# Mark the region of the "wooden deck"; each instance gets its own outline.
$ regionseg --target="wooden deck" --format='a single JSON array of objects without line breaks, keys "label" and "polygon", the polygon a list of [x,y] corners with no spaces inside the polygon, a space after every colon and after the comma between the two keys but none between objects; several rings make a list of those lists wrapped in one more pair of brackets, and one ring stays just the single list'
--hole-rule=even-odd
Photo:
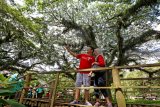
[{"label": "wooden deck", "polygon": [[[24,98],[23,100],[23,104],[27,106],[28,107],[50,107],[50,104],[49,99],[38,99]],[[81,104],[70,104],[66,102],[60,101],[62,100],[57,100],[54,106],[52,107],[95,107],[93,106],[89,106],[83,105],[85,104],[81,102]],[[126,104],[126,107],[160,107],[160,105],[156,104]],[[108,107],[103,105],[106,105],[102,102],[101,104],[103,104],[99,107]],[[117,104],[113,104],[113,107],[118,107]],[[94,104],[94,102],[91,103]]]}]

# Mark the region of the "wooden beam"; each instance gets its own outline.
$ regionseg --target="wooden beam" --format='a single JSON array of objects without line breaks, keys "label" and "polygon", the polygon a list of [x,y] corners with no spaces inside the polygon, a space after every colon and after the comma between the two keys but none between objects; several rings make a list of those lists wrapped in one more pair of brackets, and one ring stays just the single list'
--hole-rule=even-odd
[{"label": "wooden beam", "polygon": [[[85,72],[90,71],[94,71],[105,70],[110,70],[115,68],[118,69],[128,69],[133,68],[146,67],[160,67],[160,63],[156,63],[152,64],[148,64],[138,65],[124,66],[120,66],[108,67],[103,67],[95,68],[83,69],[77,70],[80,71],[84,71]],[[106,71],[106,72],[107,72],[108,71]]]},{"label": "wooden beam", "polygon": [[54,107],[55,102],[56,98],[57,87],[58,85],[59,77],[60,73],[58,73],[56,77],[55,84],[54,85],[54,89],[52,95],[51,103],[50,107]]},{"label": "wooden beam", "polygon": [[160,88],[160,86],[120,86],[120,88],[143,88],[141,89],[145,88],[143,89],[148,88]]},{"label": "wooden beam", "polygon": [[27,73],[25,80],[24,87],[21,94],[19,103],[22,103],[23,101],[24,95],[25,97],[26,89],[25,88],[29,87],[30,82],[31,78],[31,74]]},{"label": "wooden beam", "polygon": [[[148,67],[160,67],[160,63],[156,63],[152,64],[148,64],[138,65],[124,66],[121,66],[107,67],[91,68],[87,69],[83,69],[77,70],[80,71],[85,71],[83,72],[94,71],[95,72],[101,70],[112,70],[113,68],[122,69],[129,69],[133,68]],[[32,71],[31,73],[31,71],[28,73],[37,74],[47,74],[62,73],[68,73],[77,72],[76,70],[72,70],[64,71],[58,70],[60,71],[56,71],[44,72],[39,73],[38,71]]]},{"label": "wooden beam", "polygon": [[76,89],[74,88],[83,89],[110,89],[123,88],[143,88],[141,89],[146,88],[152,88],[150,89],[160,88],[160,86],[118,86],[114,87],[116,86],[106,87],[95,87],[92,86],[88,87],[66,87],[63,89]]},{"label": "wooden beam", "polygon": [[89,87],[66,87],[63,89],[77,89],[75,88],[80,89],[115,89],[116,87],[111,86],[113,87],[97,87],[91,86]]},{"label": "wooden beam", "polygon": [[124,96],[122,92],[122,89],[118,87],[120,87],[121,86],[119,74],[119,70],[116,68],[115,68],[112,70],[113,82],[114,87],[116,87],[116,98],[118,106],[119,107],[126,107],[126,104]]},{"label": "wooden beam", "polygon": [[49,97],[49,105],[51,105],[51,100],[52,102],[51,98],[52,100],[52,94],[54,90],[55,86],[54,88],[55,84],[55,80],[52,80],[50,87],[49,94],[50,92]]},{"label": "wooden beam", "polygon": [[146,67],[160,67],[160,63],[155,63],[153,64],[148,64],[138,65],[124,66],[118,66],[114,68],[121,69],[126,69],[133,68]]},{"label": "wooden beam", "polygon": [[119,80],[151,80],[160,79],[160,77],[154,77],[150,78],[122,78]]}]

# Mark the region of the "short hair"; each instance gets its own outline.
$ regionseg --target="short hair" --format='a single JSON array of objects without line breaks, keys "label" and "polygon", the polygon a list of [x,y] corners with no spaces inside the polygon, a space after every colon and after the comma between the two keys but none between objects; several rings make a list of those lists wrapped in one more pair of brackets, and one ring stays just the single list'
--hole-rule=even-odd
[{"label": "short hair", "polygon": [[96,50],[98,54],[102,54],[103,56],[103,52],[102,49],[98,48],[94,49],[95,52]]},{"label": "short hair", "polygon": [[94,48],[91,46],[84,46],[82,52],[82,53],[86,53],[90,48],[92,50],[92,54],[94,52]]},{"label": "short hair", "polygon": [[89,47],[93,50],[96,49],[92,46],[87,46]]}]

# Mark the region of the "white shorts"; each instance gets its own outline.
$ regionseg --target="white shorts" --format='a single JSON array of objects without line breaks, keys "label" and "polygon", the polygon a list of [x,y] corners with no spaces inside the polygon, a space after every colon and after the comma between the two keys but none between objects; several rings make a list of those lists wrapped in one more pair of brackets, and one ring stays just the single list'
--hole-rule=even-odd
[{"label": "white shorts", "polygon": [[85,87],[89,87],[90,86],[90,82],[91,78],[90,76],[87,75],[89,74],[85,74],[77,73],[76,77],[76,81],[75,86],[77,87],[81,87],[83,83],[84,88]]}]

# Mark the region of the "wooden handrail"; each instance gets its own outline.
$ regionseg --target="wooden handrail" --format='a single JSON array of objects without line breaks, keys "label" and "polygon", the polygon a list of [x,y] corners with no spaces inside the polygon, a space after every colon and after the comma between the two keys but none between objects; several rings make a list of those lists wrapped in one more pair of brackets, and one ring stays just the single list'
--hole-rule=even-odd
[{"label": "wooden handrail", "polygon": [[80,69],[77,71],[85,71],[83,72],[92,71],[105,70],[110,70],[114,68],[119,69],[128,69],[133,68],[146,67],[160,67],[160,63],[157,63],[153,64],[149,64],[137,65],[125,66],[121,66],[107,67],[94,68],[84,69]]},{"label": "wooden handrail", "polygon": [[46,74],[61,73],[70,73],[80,71],[78,72],[82,71],[86,72],[90,71],[94,71],[95,73],[95,71],[104,70],[112,70],[113,68],[122,69],[129,69],[133,68],[146,67],[160,67],[160,63],[156,63],[152,64],[147,64],[137,65],[123,66],[119,66],[105,67],[96,68],[82,69],[76,70],[62,71],[55,71],[45,72],[37,73],[37,71],[35,71],[31,72],[31,71],[27,73],[36,74]]},{"label": "wooden handrail", "polygon": [[119,80],[154,80],[152,79],[156,80],[154,79],[160,79],[160,77],[153,77],[151,78],[122,78]]}]

